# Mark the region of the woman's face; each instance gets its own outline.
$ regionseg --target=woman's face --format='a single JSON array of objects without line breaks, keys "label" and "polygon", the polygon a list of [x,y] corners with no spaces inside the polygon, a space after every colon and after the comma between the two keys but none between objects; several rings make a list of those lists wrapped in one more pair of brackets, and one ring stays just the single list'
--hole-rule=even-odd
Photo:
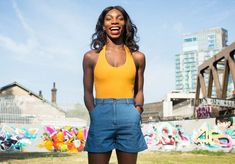
[{"label": "woman's face", "polygon": [[104,20],[103,28],[108,36],[109,37],[113,39],[116,39],[122,37],[123,31],[124,33],[125,21],[123,15],[120,11],[116,9],[113,9],[111,10],[105,15]]}]

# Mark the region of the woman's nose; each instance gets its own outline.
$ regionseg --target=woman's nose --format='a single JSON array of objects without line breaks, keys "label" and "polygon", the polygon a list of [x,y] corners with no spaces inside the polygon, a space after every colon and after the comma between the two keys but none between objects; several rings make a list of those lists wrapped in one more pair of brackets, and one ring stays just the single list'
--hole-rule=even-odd
[{"label": "woman's nose", "polygon": [[114,24],[118,24],[118,20],[117,19],[113,19],[111,23]]}]

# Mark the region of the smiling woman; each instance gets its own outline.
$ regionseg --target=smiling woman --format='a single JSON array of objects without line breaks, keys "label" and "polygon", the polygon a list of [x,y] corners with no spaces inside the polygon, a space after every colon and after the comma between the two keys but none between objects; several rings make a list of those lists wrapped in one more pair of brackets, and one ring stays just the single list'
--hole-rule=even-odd
[{"label": "smiling woman", "polygon": [[125,21],[123,16],[121,12],[119,10],[115,9],[112,10],[105,16],[103,30],[107,32],[105,33],[109,36],[107,37],[114,38],[118,38],[121,34],[122,36],[124,25],[125,25]]},{"label": "smiling woman", "polygon": [[[140,48],[139,47],[136,43],[136,39],[137,27],[132,22],[128,14],[123,8],[119,6],[115,6],[115,10],[117,10],[122,13],[121,14],[119,17],[119,20],[121,15],[125,25],[122,30],[123,30],[123,36],[125,39],[123,40],[124,42],[128,47],[131,51],[136,51]],[[105,18],[110,19],[106,13],[112,9],[114,8],[112,7],[106,7],[108,8],[104,9],[100,16],[99,15],[98,21],[96,25],[96,32],[92,35],[92,39],[91,48],[97,50],[97,52],[101,51],[101,50],[107,41],[107,37],[106,32],[104,29],[104,26]]]},{"label": "smiling woman", "polygon": [[[85,150],[88,151],[88,160],[90,164],[98,163],[101,164],[108,164],[113,149],[116,149],[117,158],[119,164],[135,164],[137,160],[137,154],[147,148],[140,126],[141,114],[144,111],[142,107],[144,102],[143,88],[143,84],[145,64],[145,58],[144,54],[138,51],[139,47],[136,43],[135,37],[137,30],[136,26],[132,23],[130,18],[126,11],[121,6],[112,6],[105,8],[99,17],[96,27],[96,31],[92,37],[93,39],[91,45],[92,50],[88,51],[84,56],[83,62],[84,78],[84,101],[90,115],[91,122],[87,139]],[[93,83],[94,83],[96,94],[95,99],[93,95]]]}]

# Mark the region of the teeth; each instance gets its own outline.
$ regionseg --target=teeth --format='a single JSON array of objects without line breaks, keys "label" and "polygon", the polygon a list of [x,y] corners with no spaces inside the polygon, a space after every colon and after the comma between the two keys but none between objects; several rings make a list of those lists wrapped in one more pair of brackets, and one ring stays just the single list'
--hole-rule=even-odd
[{"label": "teeth", "polygon": [[112,27],[111,30],[119,30],[119,27]]}]

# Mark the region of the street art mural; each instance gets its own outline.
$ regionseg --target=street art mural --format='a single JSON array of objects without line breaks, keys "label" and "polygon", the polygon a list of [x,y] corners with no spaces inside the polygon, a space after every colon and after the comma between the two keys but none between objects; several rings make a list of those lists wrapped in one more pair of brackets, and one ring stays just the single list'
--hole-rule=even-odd
[{"label": "street art mural", "polygon": [[197,118],[201,119],[206,118],[211,118],[212,116],[212,107],[210,106],[204,105],[206,106],[200,106],[196,108],[196,114]]},{"label": "street art mural", "polygon": [[55,152],[76,152],[83,151],[84,148],[87,135],[87,128],[79,128],[69,126],[65,126],[61,128],[56,128],[52,126],[45,126],[44,129],[45,131],[41,137],[43,141],[39,146],[39,147],[43,148],[43,147],[50,151]]},{"label": "street art mural", "polygon": [[[155,150],[158,151],[189,151],[201,149],[205,149],[211,151],[219,150],[228,152],[229,151],[235,151],[235,127],[234,123],[235,117],[218,117],[216,118],[189,120],[170,121],[162,122],[154,122],[146,124],[142,124],[142,129],[149,151]],[[0,151],[17,151],[40,152],[79,152],[84,150],[88,129],[87,127],[80,128],[67,125],[68,126],[63,126],[57,127],[49,125],[36,125],[37,128],[33,128],[28,124],[27,126],[21,125],[23,127],[18,127],[18,124],[7,125],[0,125]]]},{"label": "street art mural", "polygon": [[190,139],[188,135],[184,134],[184,132],[180,125],[174,125],[168,122],[161,122],[163,123],[149,124],[150,125],[147,124],[143,126],[143,130],[145,139],[149,149],[152,150],[165,150],[167,149],[172,150],[176,150],[177,147],[183,147],[189,145],[190,145]]},{"label": "street art mural", "polygon": [[[229,151],[234,150],[235,146],[235,126],[233,125],[233,121],[234,117],[218,117],[214,119],[201,119],[199,122],[195,120],[164,122],[147,124],[143,124],[143,128],[142,128],[149,150],[161,150],[165,151],[168,150],[184,151],[188,151],[196,149],[219,150]],[[200,125],[198,124],[200,121]]]},{"label": "street art mural", "polygon": [[204,123],[198,130],[193,132],[192,139],[193,143],[204,146],[212,148],[233,148],[234,145],[235,147],[235,128],[232,128],[233,120],[231,117],[219,117],[215,119],[215,127],[211,128],[209,124]]},{"label": "street art mural", "polygon": [[33,140],[35,140],[37,137],[38,129],[36,128],[28,128],[30,129],[24,128],[17,128],[9,126],[2,126],[4,127],[0,128],[0,151],[26,151],[28,150],[24,150],[28,145],[32,144]]}]

